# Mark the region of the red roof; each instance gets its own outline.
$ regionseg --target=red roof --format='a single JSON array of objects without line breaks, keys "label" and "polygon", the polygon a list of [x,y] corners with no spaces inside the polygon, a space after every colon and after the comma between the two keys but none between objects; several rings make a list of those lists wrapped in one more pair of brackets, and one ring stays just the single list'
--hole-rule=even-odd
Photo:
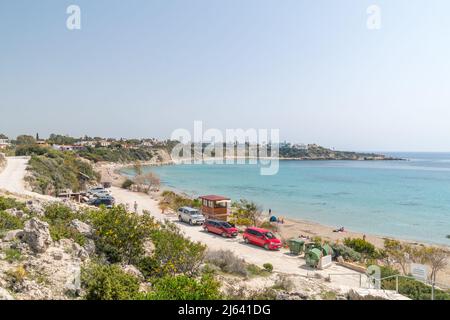
[{"label": "red roof", "polygon": [[224,196],[212,195],[204,195],[206,196],[201,196],[198,198],[203,199],[210,201],[217,201],[230,200],[230,198],[222,197]]}]

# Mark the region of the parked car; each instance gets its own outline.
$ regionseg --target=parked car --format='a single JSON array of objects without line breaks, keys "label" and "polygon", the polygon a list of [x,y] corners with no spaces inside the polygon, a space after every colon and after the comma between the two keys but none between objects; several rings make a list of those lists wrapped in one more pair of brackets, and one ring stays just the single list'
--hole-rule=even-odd
[{"label": "parked car", "polygon": [[237,237],[238,233],[238,229],[233,226],[229,223],[225,221],[213,220],[206,220],[203,225],[203,227],[206,231],[217,234],[221,235],[224,237]]},{"label": "parked car", "polygon": [[190,224],[190,225],[199,224],[203,224],[205,220],[205,218],[197,209],[189,207],[183,207],[178,209],[178,213],[179,221],[182,222],[186,222]]},{"label": "parked car", "polygon": [[111,208],[115,203],[115,199],[112,197],[100,197],[91,200],[87,203],[90,205],[97,206],[105,205],[107,208]]},{"label": "parked car", "polygon": [[270,231],[265,229],[253,227],[248,227],[245,231],[243,235],[244,241],[248,244],[252,244],[263,247],[267,250],[277,250],[281,248],[282,244],[280,240]]}]

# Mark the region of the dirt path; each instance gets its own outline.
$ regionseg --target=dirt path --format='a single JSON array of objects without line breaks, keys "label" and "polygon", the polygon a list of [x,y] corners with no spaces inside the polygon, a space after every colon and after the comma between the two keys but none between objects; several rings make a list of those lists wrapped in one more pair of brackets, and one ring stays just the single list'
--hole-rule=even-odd
[{"label": "dirt path", "polygon": [[4,190],[11,193],[33,197],[34,197],[46,200],[55,200],[55,198],[38,194],[31,191],[27,189],[25,183],[24,178],[26,174],[26,169],[28,164],[29,158],[27,157],[6,157],[7,162],[5,168],[0,173],[0,189]]}]

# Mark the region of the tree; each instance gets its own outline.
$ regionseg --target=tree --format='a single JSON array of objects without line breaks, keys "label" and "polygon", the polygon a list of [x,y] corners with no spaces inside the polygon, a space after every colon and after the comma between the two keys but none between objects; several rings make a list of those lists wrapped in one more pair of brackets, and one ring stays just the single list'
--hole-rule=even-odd
[{"label": "tree", "polygon": [[252,225],[256,226],[261,219],[262,215],[262,211],[260,207],[256,203],[243,199],[242,199],[237,202],[233,203],[232,207],[233,209],[233,215],[235,219],[237,224],[248,225],[252,224]]},{"label": "tree", "polygon": [[384,239],[384,252],[386,255],[386,261],[388,265],[391,265],[391,262],[397,263],[401,268],[404,275],[408,274],[407,273],[408,256],[407,255],[408,249],[405,250],[404,245],[400,242],[396,240],[388,239]]},{"label": "tree", "polygon": [[0,133],[0,139],[7,139],[9,138],[5,135]]},{"label": "tree", "polygon": [[449,257],[449,253],[445,250],[440,248],[434,247],[426,247],[428,248],[423,248],[423,252],[424,262],[431,266],[431,273],[430,277],[433,283],[436,281],[436,277],[438,272],[444,269],[447,265],[447,261]]},{"label": "tree", "polygon": [[35,141],[34,137],[33,137],[29,135],[19,135],[16,139],[16,144],[18,145],[22,145],[35,144],[36,141]]},{"label": "tree", "polygon": [[142,166],[140,162],[136,161],[133,166],[134,170],[136,174],[136,176],[139,176],[143,174]]},{"label": "tree", "polygon": [[147,172],[149,173],[141,174],[139,175],[134,178],[134,183],[138,185],[145,185],[151,187],[157,187],[160,185],[160,181],[159,177],[155,174],[151,172]]}]

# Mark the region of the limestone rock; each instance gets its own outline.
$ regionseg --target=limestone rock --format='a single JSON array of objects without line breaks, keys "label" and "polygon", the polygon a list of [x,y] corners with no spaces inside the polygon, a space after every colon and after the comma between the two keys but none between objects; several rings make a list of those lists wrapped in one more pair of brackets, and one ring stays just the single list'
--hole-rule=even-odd
[{"label": "limestone rock", "polygon": [[96,247],[95,242],[91,239],[87,239],[86,242],[83,247],[85,249],[89,256],[94,255],[96,251]]},{"label": "limestone rock", "polygon": [[15,300],[14,298],[7,290],[0,287],[0,300]]},{"label": "limestone rock", "polygon": [[19,230],[21,229],[17,230],[12,230],[7,232],[4,237],[3,240],[7,242],[17,240],[15,239],[20,239],[23,235],[23,230]]},{"label": "limestone rock", "polygon": [[130,275],[134,276],[140,280],[144,280],[144,276],[143,275],[135,266],[131,265],[125,265],[121,267],[124,272]]},{"label": "limestone rock", "polygon": [[14,208],[10,208],[12,209],[6,209],[5,212],[12,216],[14,216],[18,218],[26,218],[28,215],[24,213],[24,211]]},{"label": "limestone rock", "polygon": [[77,230],[78,232],[87,237],[93,236],[92,235],[92,227],[89,225],[77,219],[71,221],[70,226]]},{"label": "limestone rock", "polygon": [[48,247],[52,242],[51,235],[50,237],[49,227],[48,223],[42,221],[36,218],[32,218],[26,222],[23,232],[22,240],[29,245],[32,250],[37,253],[41,253],[45,252]]},{"label": "limestone rock", "polygon": [[39,200],[31,200],[27,202],[26,207],[33,213],[41,217],[43,217],[45,214],[45,210],[43,206]]}]

